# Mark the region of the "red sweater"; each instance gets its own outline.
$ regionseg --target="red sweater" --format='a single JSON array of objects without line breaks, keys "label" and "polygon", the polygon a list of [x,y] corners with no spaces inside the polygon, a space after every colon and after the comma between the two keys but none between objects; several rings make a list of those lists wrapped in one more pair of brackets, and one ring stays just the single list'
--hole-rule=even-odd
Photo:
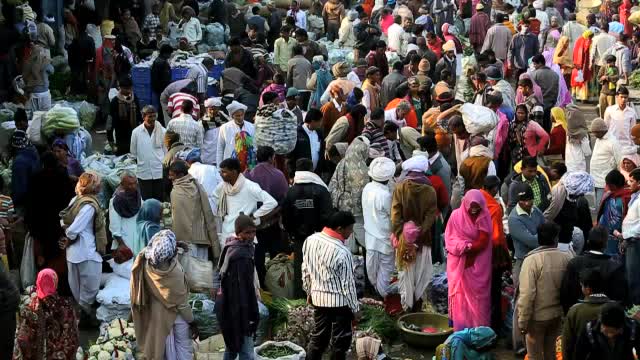
[{"label": "red sweater", "polygon": [[551,129],[550,136],[550,143],[548,148],[545,152],[545,155],[561,155],[564,160],[565,155],[566,139],[566,132],[562,126],[556,126]]}]

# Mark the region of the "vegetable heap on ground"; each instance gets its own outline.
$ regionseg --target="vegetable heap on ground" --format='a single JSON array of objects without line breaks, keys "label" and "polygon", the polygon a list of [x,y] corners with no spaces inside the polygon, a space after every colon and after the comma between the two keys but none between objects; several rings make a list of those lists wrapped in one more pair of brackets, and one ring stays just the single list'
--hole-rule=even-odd
[{"label": "vegetable heap on ground", "polygon": [[133,360],[136,346],[135,341],[135,337],[134,324],[122,319],[114,319],[110,324],[104,323],[101,327],[100,331],[101,335],[98,338],[95,344],[90,346],[87,352],[79,347],[76,356],[76,360],[86,359],[91,360]]},{"label": "vegetable heap on ground", "polygon": [[273,344],[268,345],[259,352],[259,355],[265,358],[276,359],[287,356],[296,355],[297,353],[296,351],[287,346],[281,346]]}]

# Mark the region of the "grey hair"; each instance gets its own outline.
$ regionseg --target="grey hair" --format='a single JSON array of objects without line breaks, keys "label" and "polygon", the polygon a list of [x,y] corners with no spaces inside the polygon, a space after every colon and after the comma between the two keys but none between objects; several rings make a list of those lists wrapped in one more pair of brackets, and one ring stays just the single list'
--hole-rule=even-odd
[{"label": "grey hair", "polygon": [[152,105],[145,105],[142,109],[142,113],[143,115],[147,113],[154,112],[152,113],[157,113],[157,112],[156,108]]},{"label": "grey hair", "polygon": [[410,111],[411,107],[411,106],[407,100],[401,100],[398,104],[396,109],[407,112]]},{"label": "grey hair", "polygon": [[138,179],[137,178],[136,176],[132,171],[128,170],[124,170],[120,172],[119,176],[120,180],[123,180],[125,178],[130,177]]}]

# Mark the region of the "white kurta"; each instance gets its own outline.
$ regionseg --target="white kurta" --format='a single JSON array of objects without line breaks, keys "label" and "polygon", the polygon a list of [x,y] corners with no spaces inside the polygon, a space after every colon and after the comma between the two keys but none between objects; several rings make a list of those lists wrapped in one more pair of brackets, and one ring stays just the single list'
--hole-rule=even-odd
[{"label": "white kurta", "polygon": [[198,182],[204,189],[207,194],[210,205],[212,210],[215,211],[217,208],[217,202],[214,197],[214,193],[218,185],[218,184],[222,183],[222,179],[218,170],[216,166],[199,163],[193,163],[190,167],[188,171],[189,174],[198,181]]},{"label": "white kurta", "polygon": [[[128,218],[123,217],[118,214],[113,205],[114,198],[112,198],[109,203],[109,230],[114,238],[119,236],[123,240],[126,246],[132,249],[137,239],[137,214]],[[114,240],[110,249],[115,250],[118,246],[118,242]]]},{"label": "white kurta", "polygon": [[218,135],[216,157],[216,164],[219,165],[224,159],[231,158],[234,151],[235,137],[241,130],[246,132],[253,137],[255,133],[254,125],[246,121],[245,120],[241,129],[234,121],[230,121],[220,126]]}]

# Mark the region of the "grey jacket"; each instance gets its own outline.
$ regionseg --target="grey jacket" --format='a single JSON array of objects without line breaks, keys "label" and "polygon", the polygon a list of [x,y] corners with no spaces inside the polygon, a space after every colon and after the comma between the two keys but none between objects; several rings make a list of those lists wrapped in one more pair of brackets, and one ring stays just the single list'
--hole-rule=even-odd
[{"label": "grey jacket", "polygon": [[544,223],[544,217],[541,211],[534,206],[530,215],[524,214],[518,215],[518,207],[516,206],[511,212],[508,219],[509,232],[514,244],[514,255],[516,259],[523,259],[531,251],[538,247],[537,230],[538,226]]},{"label": "grey jacket", "polygon": [[548,109],[552,107],[557,103],[559,88],[559,76],[552,70],[548,66],[544,66],[538,69],[537,69],[532,72],[532,79],[540,86],[542,91],[543,97],[544,108]]}]

